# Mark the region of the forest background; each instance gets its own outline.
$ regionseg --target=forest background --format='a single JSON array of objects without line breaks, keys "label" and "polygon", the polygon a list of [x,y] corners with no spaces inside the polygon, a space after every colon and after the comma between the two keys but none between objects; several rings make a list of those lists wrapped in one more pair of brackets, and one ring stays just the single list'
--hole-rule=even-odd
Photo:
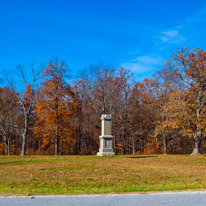
[{"label": "forest background", "polygon": [[[78,154],[96,154],[99,147],[99,139],[101,128],[100,120],[101,114],[112,114],[112,134],[114,138],[114,151],[118,154],[192,154],[196,155],[205,152],[205,126],[206,52],[199,48],[192,50],[184,48],[171,54],[171,58],[162,65],[160,70],[155,72],[152,78],[138,82],[130,71],[122,67],[117,69],[108,67],[102,64],[95,65],[86,70],[81,71],[81,78],[77,80],[71,80],[72,72],[68,68],[66,63],[56,58],[50,59],[47,65],[39,65],[31,64],[29,69],[20,64],[17,68],[17,85],[8,73],[2,74],[2,86],[0,90],[0,154],[15,154],[27,155],[40,154],[53,154],[57,155]],[[32,72],[27,81],[26,71]],[[24,85],[19,83],[24,81]]]}]

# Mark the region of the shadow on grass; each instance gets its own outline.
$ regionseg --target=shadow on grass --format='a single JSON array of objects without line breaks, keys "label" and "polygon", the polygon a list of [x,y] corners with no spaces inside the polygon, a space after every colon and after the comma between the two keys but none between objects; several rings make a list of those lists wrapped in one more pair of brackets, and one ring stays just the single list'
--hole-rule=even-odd
[{"label": "shadow on grass", "polygon": [[130,158],[157,158],[157,156],[134,156],[132,157],[127,157]]}]

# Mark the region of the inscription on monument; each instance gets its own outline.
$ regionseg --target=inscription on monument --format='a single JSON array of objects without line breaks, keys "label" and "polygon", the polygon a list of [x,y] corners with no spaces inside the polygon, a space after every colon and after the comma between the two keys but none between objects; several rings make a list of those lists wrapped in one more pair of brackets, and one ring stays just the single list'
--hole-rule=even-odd
[{"label": "inscription on monument", "polygon": [[111,148],[110,141],[112,140],[108,139],[105,139],[105,148]]}]

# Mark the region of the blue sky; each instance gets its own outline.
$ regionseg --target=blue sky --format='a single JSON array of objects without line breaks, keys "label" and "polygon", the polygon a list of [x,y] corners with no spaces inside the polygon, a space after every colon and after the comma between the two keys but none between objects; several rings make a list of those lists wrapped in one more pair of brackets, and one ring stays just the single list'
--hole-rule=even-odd
[{"label": "blue sky", "polygon": [[142,1],[136,0],[118,1],[114,0],[94,1],[89,0],[85,1],[55,0],[20,0],[16,1],[4,0],[0,0],[0,72],[4,70],[15,70],[17,64],[28,64],[32,62],[39,63],[45,63],[51,58],[56,57],[66,61],[70,69],[74,71],[73,74],[78,74],[78,70],[103,62],[117,68],[122,66],[129,69],[134,73],[139,82],[145,77],[149,77],[153,74],[155,70],[159,69],[164,61],[169,58],[169,54],[177,49],[185,46],[190,49],[201,47],[204,51],[206,48],[206,43],[205,39],[206,35],[206,2],[202,0],[190,1],[192,0],[175,0],[171,1],[159,0],[146,0]]}]

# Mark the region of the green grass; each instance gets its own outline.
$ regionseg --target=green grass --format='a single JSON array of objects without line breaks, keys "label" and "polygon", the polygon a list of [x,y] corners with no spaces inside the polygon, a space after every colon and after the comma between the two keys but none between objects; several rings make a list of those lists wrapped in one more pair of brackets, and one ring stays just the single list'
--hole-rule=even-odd
[{"label": "green grass", "polygon": [[24,157],[14,156],[0,156],[0,195],[34,195],[79,194],[117,193],[130,192],[138,192],[161,191],[206,189],[206,156],[172,155],[160,155],[156,156],[119,156],[109,157],[87,156],[28,156]]}]

